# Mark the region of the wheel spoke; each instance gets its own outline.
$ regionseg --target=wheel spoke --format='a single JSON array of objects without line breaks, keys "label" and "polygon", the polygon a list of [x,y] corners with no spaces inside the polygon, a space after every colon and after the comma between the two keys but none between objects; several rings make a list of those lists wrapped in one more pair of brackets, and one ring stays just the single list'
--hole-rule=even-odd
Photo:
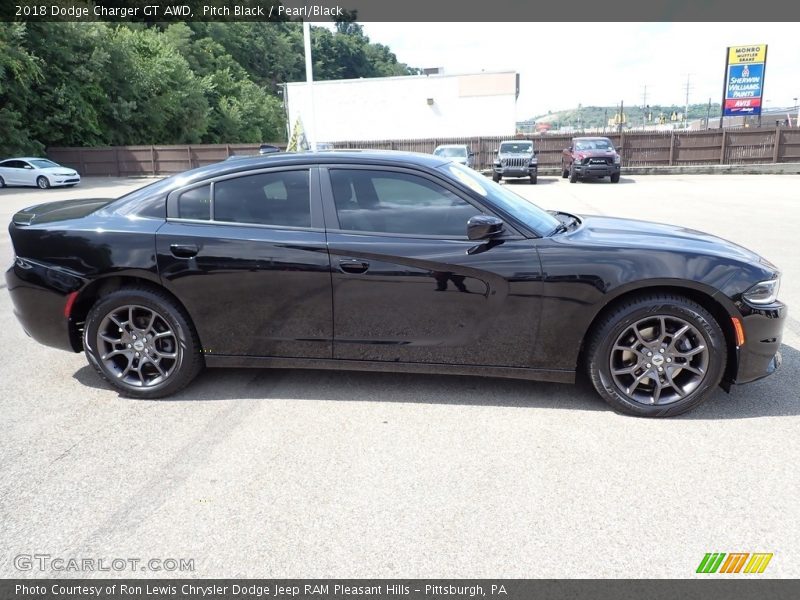
[{"label": "wheel spoke", "polygon": [[116,349],[107,353],[100,358],[105,361],[114,356],[123,355],[127,356],[131,352],[126,349]]},{"label": "wheel spoke", "polygon": [[643,379],[648,376],[649,371],[645,371],[637,377],[636,377],[632,385],[627,388],[627,393],[631,396]]},{"label": "wheel spoke", "polygon": [[120,338],[113,338],[107,334],[103,333],[100,333],[99,335],[101,339],[109,343],[114,344],[118,344],[122,343],[122,339]]},{"label": "wheel spoke", "polygon": [[691,357],[697,355],[705,350],[705,346],[701,344],[698,346],[687,351],[676,351],[676,354],[681,357]]},{"label": "wheel spoke", "polygon": [[669,368],[665,371],[667,380],[668,380],[669,386],[677,392],[680,397],[685,397],[686,393],[683,390],[681,386],[674,381],[673,376],[673,368]]}]

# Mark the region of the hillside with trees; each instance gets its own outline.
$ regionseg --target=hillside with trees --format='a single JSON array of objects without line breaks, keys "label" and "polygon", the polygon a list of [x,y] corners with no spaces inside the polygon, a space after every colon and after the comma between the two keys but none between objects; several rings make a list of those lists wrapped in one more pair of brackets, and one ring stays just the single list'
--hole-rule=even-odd
[{"label": "hillside with trees", "polygon": [[[152,23],[58,22],[16,23],[0,22],[0,156],[42,153],[46,147],[190,143],[246,143],[284,140],[286,136],[281,84],[305,78],[302,27],[300,22],[228,22]],[[359,24],[351,20],[338,22],[335,31],[321,27],[312,27],[312,49],[315,80],[415,74],[416,70],[398,62],[388,47],[370,42]]]},{"label": "hillside with trees", "polygon": [[[608,121],[614,118],[619,111],[619,106],[581,106],[581,107],[558,111],[534,117],[530,120],[539,123],[548,123],[555,129],[559,127],[586,128],[601,128],[608,125]],[[673,114],[682,115],[686,110],[685,105],[651,105],[646,109],[640,105],[624,105],[624,113],[627,127],[636,127],[657,125],[662,115],[668,124]],[[689,104],[689,120],[705,119],[709,110],[708,103],[702,104]],[[721,106],[719,102],[712,102],[710,108],[710,118],[719,117]]]}]

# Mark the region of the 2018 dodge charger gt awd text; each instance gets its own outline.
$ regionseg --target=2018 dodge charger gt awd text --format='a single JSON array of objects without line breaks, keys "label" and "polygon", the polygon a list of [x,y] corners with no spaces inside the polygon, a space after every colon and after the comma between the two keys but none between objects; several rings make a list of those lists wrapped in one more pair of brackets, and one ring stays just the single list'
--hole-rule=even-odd
[{"label": "2018 dodge charger gt awd text", "polygon": [[85,199],[38,205],[16,213],[9,228],[17,259],[5,275],[18,319],[35,341],[84,354],[98,373],[125,395],[152,399],[178,392],[206,366],[322,368],[497,376],[570,383],[585,368],[599,393],[616,410],[643,416],[675,415],[695,406],[717,387],[752,381],[776,370],[786,307],[777,300],[780,273],[774,265],[738,245],[691,229],[639,221],[545,211],[468,168],[433,156],[385,152],[332,152],[271,155],[218,163],[165,179],[116,199]]}]

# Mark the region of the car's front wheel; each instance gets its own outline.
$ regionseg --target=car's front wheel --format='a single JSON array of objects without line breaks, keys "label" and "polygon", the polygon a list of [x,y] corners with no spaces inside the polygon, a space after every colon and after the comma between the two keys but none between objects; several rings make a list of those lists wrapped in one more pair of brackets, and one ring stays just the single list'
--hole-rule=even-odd
[{"label": "car's front wheel", "polygon": [[627,414],[656,417],[677,415],[692,409],[708,397],[719,384],[727,361],[727,352],[724,334],[714,317],[700,305],[686,298],[670,294],[649,294],[626,301],[615,308],[595,327],[587,345],[588,370],[595,389],[613,409]]},{"label": "car's front wheel", "polygon": [[620,180],[620,173],[615,173],[610,176],[610,181],[613,183],[618,183]]},{"label": "car's front wheel", "polygon": [[569,181],[570,183],[574,183],[577,182],[578,178],[577,173],[575,169],[573,164],[573,166],[571,166],[568,173]]},{"label": "car's front wheel", "polygon": [[159,291],[143,288],[123,288],[101,298],[89,312],[84,329],[84,349],[89,362],[101,376],[124,395],[144,399],[160,398],[177,392],[193,380],[202,369],[204,364],[198,339],[187,315],[170,297]]},{"label": "car's front wheel", "polygon": [[3,178],[1,176],[0,179],[0,188],[4,188],[5,186],[5,182]]},{"label": "car's front wheel", "polygon": [[37,186],[41,189],[46,189],[50,188],[50,183],[46,176],[39,176],[37,179]]},{"label": "car's front wheel", "polygon": [[494,182],[498,183],[501,181],[502,177],[502,176],[495,172],[494,172],[492,177]]},{"label": "car's front wheel", "polygon": [[530,178],[530,184],[534,184],[533,185],[537,184],[537,175],[531,175]]}]

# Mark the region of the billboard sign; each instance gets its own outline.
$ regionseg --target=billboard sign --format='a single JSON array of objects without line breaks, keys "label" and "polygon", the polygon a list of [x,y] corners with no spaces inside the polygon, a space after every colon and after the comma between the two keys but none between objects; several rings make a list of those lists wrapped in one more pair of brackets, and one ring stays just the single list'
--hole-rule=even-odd
[{"label": "billboard sign", "polygon": [[723,116],[756,116],[761,114],[761,110],[766,62],[767,50],[767,44],[754,44],[756,45],[728,47],[726,55],[725,82],[725,87],[723,99]]}]

